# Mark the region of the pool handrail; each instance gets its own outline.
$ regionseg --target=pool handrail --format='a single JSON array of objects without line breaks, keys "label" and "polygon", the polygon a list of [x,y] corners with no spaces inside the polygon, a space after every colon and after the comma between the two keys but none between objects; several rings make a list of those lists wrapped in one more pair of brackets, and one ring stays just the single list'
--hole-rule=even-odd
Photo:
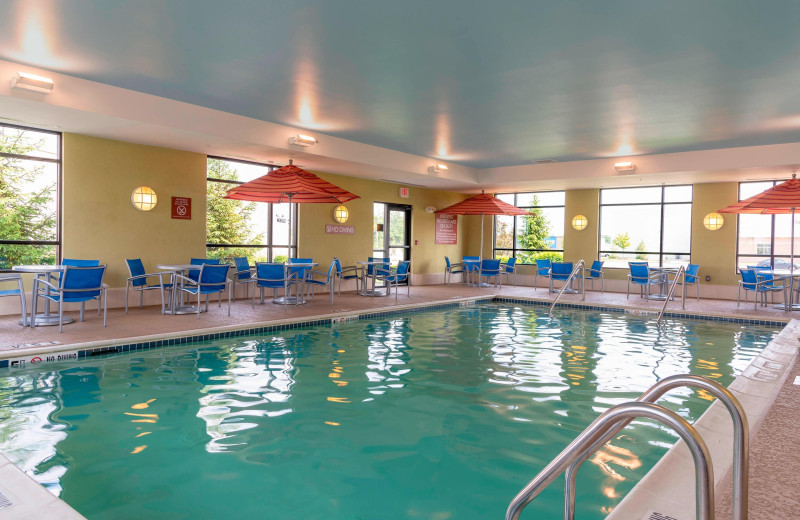
[{"label": "pool handrail", "polygon": [[[693,387],[703,389],[718,398],[727,408],[731,416],[734,429],[733,486],[733,520],[748,520],[749,431],[748,422],[743,408],[737,398],[726,388],[715,381],[704,377],[688,374],[669,376],[652,386],[638,398],[636,402],[653,404],[670,390],[681,387]],[[524,507],[563,471],[565,475],[564,510],[564,519],[574,520],[575,486],[577,472],[583,462],[596,451],[615,436],[632,421],[633,417],[628,419],[622,419],[608,429],[576,456],[574,461],[566,467],[563,464],[557,474],[553,471],[557,468],[551,468],[557,460],[577,448],[576,444],[579,438],[574,441],[516,496],[510,505],[506,516],[506,520],[516,520]],[[546,483],[540,478],[549,469],[551,474]],[[702,518],[700,514],[700,494],[698,491],[697,518]],[[604,414],[584,431],[583,435],[602,418]],[[538,478],[540,483],[534,485]]]},{"label": "pool handrail", "polygon": [[669,288],[668,292],[657,318],[656,323],[659,326],[668,303],[674,294],[674,291],[679,279],[682,280],[682,285],[683,289],[682,294],[682,309],[685,309],[685,300],[686,292],[685,275],[686,273],[685,266],[680,265]]},{"label": "pool handrail", "polygon": [[586,268],[584,260],[580,259],[577,263],[569,276],[562,286],[558,294],[553,301],[548,313],[551,318],[553,310],[561,296],[570,283],[575,277],[579,269],[582,269],[581,280],[581,288],[582,296],[581,301],[585,301],[585,272]]},{"label": "pool handrail", "polygon": [[[508,507],[505,520],[518,520],[523,509],[542,491],[570,466],[580,460],[590,446],[592,446],[612,428],[618,424],[642,417],[655,420],[669,427],[678,433],[690,449],[695,463],[696,513],[697,520],[714,520],[714,508],[713,469],[709,463],[710,459],[709,451],[698,432],[684,419],[675,413],[659,405],[635,401],[614,406],[602,414],[594,421],[517,494]],[[565,510],[564,519],[573,519],[572,512]]]}]

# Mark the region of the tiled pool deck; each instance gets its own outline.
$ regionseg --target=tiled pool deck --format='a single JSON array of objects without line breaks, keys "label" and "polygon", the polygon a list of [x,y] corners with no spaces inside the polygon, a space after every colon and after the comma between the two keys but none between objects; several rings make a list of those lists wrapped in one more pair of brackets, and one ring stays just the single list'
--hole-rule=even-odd
[{"label": "tiled pool deck", "polygon": [[[526,301],[548,306],[552,297],[545,288],[503,286],[502,289],[436,285],[412,287],[410,298],[402,290],[399,296],[369,298],[347,293],[337,296],[332,306],[326,294],[320,294],[306,305],[286,307],[269,303],[252,307],[249,300],[239,300],[232,305],[231,316],[227,316],[227,302],[220,307],[213,301],[207,313],[202,313],[199,320],[193,315],[161,315],[158,307],[132,308],[127,316],[122,309],[109,309],[108,327],[102,327],[102,320],[93,309],[87,310],[85,323],[77,322],[77,313],[69,313],[77,323],[65,325],[63,333],[58,333],[57,327],[22,328],[17,324],[18,316],[0,316],[0,367],[6,366],[15,359],[33,357],[57,351],[71,355],[79,351],[84,355],[124,351],[183,343],[191,339],[240,335],[316,322],[328,323],[333,319],[348,319],[356,315],[369,315],[412,311],[420,306],[433,307],[459,305],[462,300]],[[800,386],[792,385],[795,375],[799,375],[798,366],[789,366],[791,376],[787,378],[775,403],[760,421],[765,426],[753,439],[751,453],[751,518],[780,519],[790,518],[800,505],[797,493],[800,470],[800,453],[796,433],[800,418]],[[691,315],[713,320],[727,320],[776,326],[788,323],[797,316],[771,306],[754,308],[752,303],[738,307],[735,301],[687,298],[685,311],[681,310],[679,300],[671,301],[667,308],[668,315]],[[580,295],[564,295],[561,301],[568,306],[582,306],[649,314],[658,312],[664,302],[646,301],[634,294],[627,300],[624,294],[587,292],[585,302],[580,302]],[[720,483],[718,494],[719,514],[729,510],[730,475]],[[13,514],[14,507],[0,510],[0,518],[27,518]],[[796,322],[783,332],[794,334]],[[779,468],[771,464],[765,461],[775,461]]]}]

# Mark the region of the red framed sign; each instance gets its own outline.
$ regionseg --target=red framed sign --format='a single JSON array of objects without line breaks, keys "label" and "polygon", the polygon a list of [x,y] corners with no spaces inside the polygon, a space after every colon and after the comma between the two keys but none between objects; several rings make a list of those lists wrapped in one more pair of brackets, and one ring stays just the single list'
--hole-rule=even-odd
[{"label": "red framed sign", "polygon": [[457,215],[443,214],[436,214],[435,219],[435,244],[452,245],[457,244]]},{"label": "red framed sign", "polygon": [[185,197],[172,197],[171,216],[174,219],[182,219],[191,220],[191,198]]}]

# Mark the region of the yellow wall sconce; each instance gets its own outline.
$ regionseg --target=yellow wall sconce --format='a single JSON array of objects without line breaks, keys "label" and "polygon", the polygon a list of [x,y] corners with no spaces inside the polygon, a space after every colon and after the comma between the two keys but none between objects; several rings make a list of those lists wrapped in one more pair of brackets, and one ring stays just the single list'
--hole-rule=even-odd
[{"label": "yellow wall sconce", "polygon": [[344,224],[348,220],[349,216],[349,210],[343,205],[338,205],[334,210],[334,219],[337,223]]},{"label": "yellow wall sconce", "polygon": [[585,229],[588,225],[588,218],[581,214],[575,216],[572,220],[572,227],[577,230],[581,230]]},{"label": "yellow wall sconce", "polygon": [[711,231],[715,231],[721,228],[724,223],[724,219],[722,215],[716,212],[712,212],[704,216],[703,223],[704,227]]},{"label": "yellow wall sconce", "polygon": [[137,188],[132,192],[131,199],[132,204],[140,211],[150,211],[157,205],[157,196],[154,190],[147,186],[142,186]]}]

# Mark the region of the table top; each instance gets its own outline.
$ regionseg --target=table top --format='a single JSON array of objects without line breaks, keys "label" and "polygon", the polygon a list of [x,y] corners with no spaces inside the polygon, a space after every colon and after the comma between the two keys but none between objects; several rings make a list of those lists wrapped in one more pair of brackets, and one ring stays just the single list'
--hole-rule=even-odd
[{"label": "table top", "polygon": [[366,265],[383,265],[390,264],[390,261],[358,261],[355,263],[359,264]]},{"label": "table top", "polygon": [[28,273],[39,273],[60,272],[64,271],[66,266],[60,265],[20,265],[16,266],[13,266],[11,270]]},{"label": "table top", "polygon": [[311,267],[320,265],[316,262],[297,262],[293,263],[287,263],[286,265],[290,267]]},{"label": "table top", "polygon": [[185,270],[200,269],[201,265],[187,264],[156,264],[156,268],[169,271],[180,271]]}]

